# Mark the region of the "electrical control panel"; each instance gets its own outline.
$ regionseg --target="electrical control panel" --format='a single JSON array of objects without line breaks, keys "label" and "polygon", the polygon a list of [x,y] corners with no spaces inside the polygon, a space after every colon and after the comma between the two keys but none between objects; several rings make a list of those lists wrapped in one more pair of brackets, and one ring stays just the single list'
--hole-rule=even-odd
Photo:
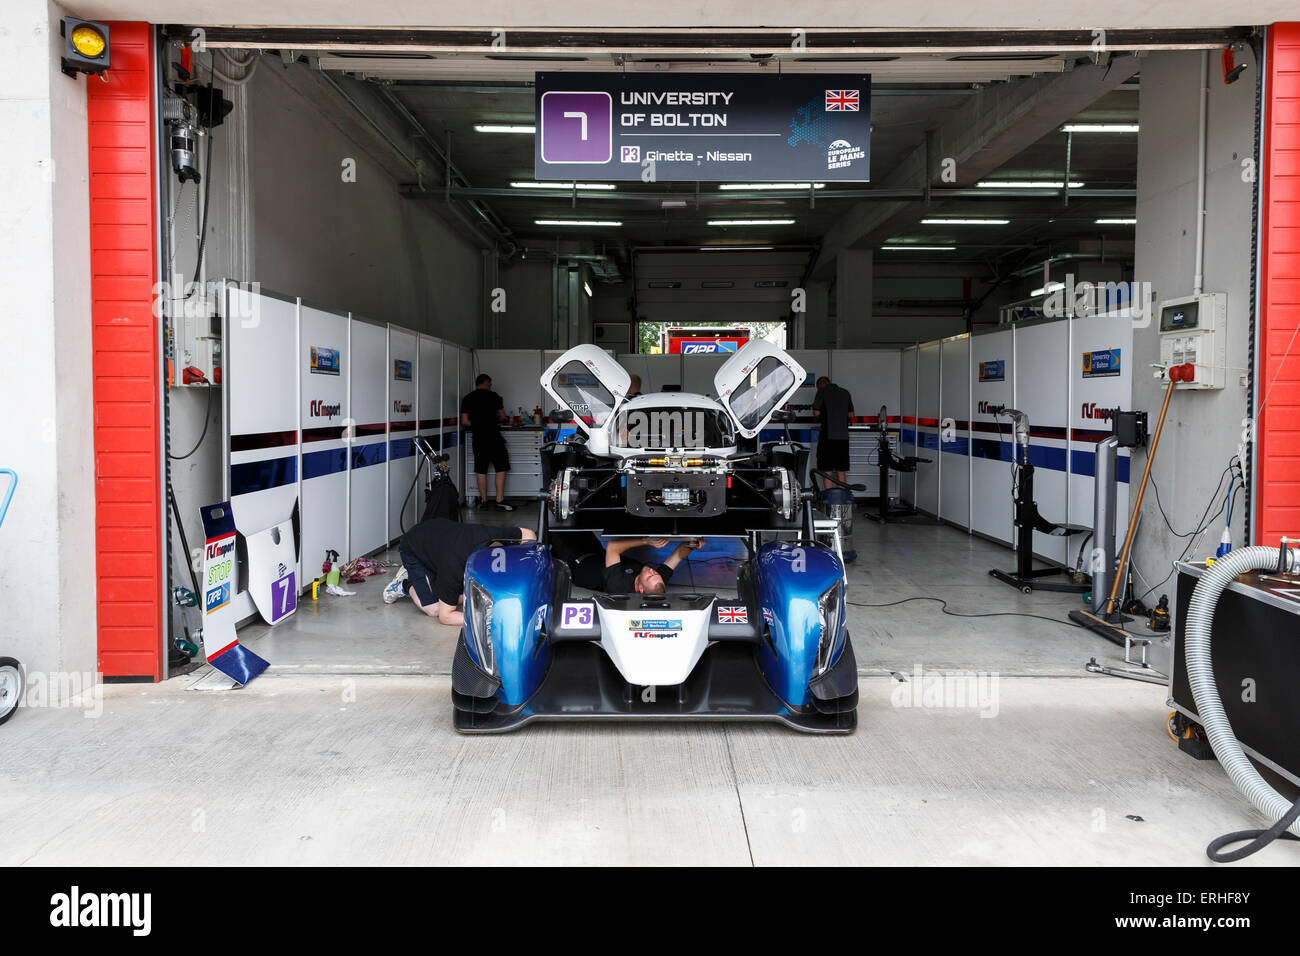
[{"label": "electrical control panel", "polygon": [[1223,389],[1226,377],[1226,294],[1210,292],[1161,301],[1158,307],[1161,363],[1169,369],[1179,368],[1180,372],[1172,375],[1178,389]]},{"label": "electrical control panel", "polygon": [[182,375],[185,369],[197,369],[211,383],[221,383],[222,345],[220,320],[211,294],[205,290],[194,294],[178,303],[175,337],[175,384],[189,384]]}]

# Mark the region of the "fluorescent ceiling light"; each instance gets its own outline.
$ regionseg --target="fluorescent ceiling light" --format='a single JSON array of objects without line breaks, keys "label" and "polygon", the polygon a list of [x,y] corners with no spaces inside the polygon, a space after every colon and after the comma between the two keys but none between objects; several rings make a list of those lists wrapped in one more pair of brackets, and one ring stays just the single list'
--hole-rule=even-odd
[{"label": "fluorescent ceiling light", "polygon": [[1061,127],[1061,132],[1088,133],[1094,132],[1101,133],[1135,133],[1139,131],[1139,124],[1091,123],[1071,123]]},{"label": "fluorescent ceiling light", "polygon": [[699,247],[699,251],[772,251],[775,247],[769,246],[733,246],[722,245],[718,246],[707,246]]},{"label": "fluorescent ceiling light", "polygon": [[723,227],[730,226],[756,226],[791,225],[795,223],[795,219],[736,219],[734,220],[709,220],[706,225]]},{"label": "fluorescent ceiling light", "polygon": [[1135,218],[1100,218],[1095,220],[1095,224],[1116,225],[1135,225],[1137,221]]},{"label": "fluorescent ceiling light", "polygon": [[623,225],[622,221],[606,220],[571,220],[549,219],[536,219],[535,224],[541,226],[580,226],[603,227],[619,227]]},{"label": "fluorescent ceiling light", "polygon": [[588,298],[592,297],[593,294],[592,289],[588,282],[584,280],[583,283],[583,288],[585,293]]},{"label": "fluorescent ceiling light", "polygon": [[956,247],[948,245],[943,246],[935,245],[930,245],[908,244],[901,243],[886,245],[879,248],[885,251],[954,251]]},{"label": "fluorescent ceiling light", "polygon": [[1048,283],[1043,287],[1036,289],[1031,292],[1031,296],[1036,296],[1059,290],[1065,288],[1065,283],[1054,281]]},{"label": "fluorescent ceiling light", "polygon": [[[573,189],[575,184],[567,182],[545,182],[519,181],[510,183],[511,188],[530,189]],[[614,184],[602,183],[576,183],[576,188],[580,190],[612,190],[616,188]]]},{"label": "fluorescent ceiling light", "polygon": [[805,190],[810,188],[819,189],[824,188],[825,183],[808,183],[733,183],[721,184],[718,188],[722,190]]},{"label": "fluorescent ceiling light", "polygon": [[1006,219],[962,218],[943,218],[941,219],[925,219],[921,220],[921,224],[928,225],[1007,225],[1010,221]]},{"label": "fluorescent ceiling light", "polygon": [[[1060,181],[982,181],[976,184],[977,188],[1024,189],[1057,189],[1064,188],[1065,183]],[[1082,182],[1073,181],[1068,184],[1070,189],[1081,188],[1086,184]]]},{"label": "fluorescent ceiling light", "polygon": [[474,128],[476,132],[485,133],[510,133],[531,134],[535,133],[535,125],[484,124],[475,124]]}]

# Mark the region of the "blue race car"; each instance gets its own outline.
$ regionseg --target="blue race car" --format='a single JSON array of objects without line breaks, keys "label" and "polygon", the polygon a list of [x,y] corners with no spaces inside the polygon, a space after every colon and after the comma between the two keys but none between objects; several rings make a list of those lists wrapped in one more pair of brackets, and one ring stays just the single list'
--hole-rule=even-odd
[{"label": "blue race car", "polygon": [[[465,620],[452,667],[455,729],[468,733],[507,731],[538,719],[772,719],[811,733],[851,733],[856,726],[857,668],[846,624],[844,571],[833,523],[818,519],[806,481],[809,449],[791,441],[756,444],[758,434],[806,380],[803,368],[771,343],[754,340],[730,357],[714,377],[717,398],[672,391],[626,398],[630,377],[605,351],[588,344],[569,350],[544,373],[541,383],[576,427],[575,436],[542,449],[546,486],[537,542],[480,551],[465,566]],[[594,533],[603,538],[730,539],[739,553],[734,589],[612,593],[576,586],[567,542]]]}]

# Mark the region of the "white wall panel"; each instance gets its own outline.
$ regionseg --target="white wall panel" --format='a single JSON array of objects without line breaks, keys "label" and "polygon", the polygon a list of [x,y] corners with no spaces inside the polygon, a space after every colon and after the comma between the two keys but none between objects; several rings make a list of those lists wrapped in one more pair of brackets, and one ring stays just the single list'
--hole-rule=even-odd
[{"label": "white wall panel", "polygon": [[[493,382],[492,389],[501,395],[506,414],[514,416],[521,405],[530,415],[536,407],[542,403],[543,394],[540,384],[542,365],[541,352],[536,349],[478,349],[473,353],[477,372],[490,375]],[[463,388],[462,393],[467,393],[474,387],[472,379]]]},{"label": "white wall panel", "polygon": [[[918,454],[919,444],[916,426],[919,349],[915,346],[902,349],[900,369],[900,415],[901,419],[899,456],[914,456]],[[917,489],[917,475],[913,473],[900,475],[900,499],[915,505]]]},{"label": "white wall panel", "polygon": [[971,337],[971,423],[972,529],[1009,545],[1013,543],[1013,512],[1011,484],[1012,438],[1005,416],[1000,422],[990,409],[1000,405],[1015,407],[1015,359],[1011,329]]},{"label": "white wall panel", "polygon": [[228,286],[226,351],[223,382],[227,407],[228,460],[227,485],[237,528],[246,536],[288,519],[299,497],[299,461],[298,302]]},{"label": "white wall panel", "polygon": [[450,343],[443,343],[441,358],[440,408],[441,412],[441,450],[449,457],[448,468],[463,498],[465,489],[460,487],[463,471],[462,460],[463,452],[460,443],[459,410],[460,397],[460,347]]},{"label": "white wall panel", "polygon": [[315,577],[328,549],[336,551],[343,560],[348,556],[348,446],[344,438],[344,424],[348,416],[348,377],[350,363],[347,356],[348,316],[303,305],[300,310],[300,417],[302,425],[302,563],[305,573],[297,579],[304,586]]},{"label": "white wall panel", "polygon": [[829,351],[830,375],[832,381],[849,390],[853,398],[856,415],[875,419],[881,405],[885,405],[889,415],[894,418],[900,415],[901,383],[901,370],[900,351],[896,349],[838,349]]},{"label": "white wall panel", "polygon": [[937,457],[941,475],[940,488],[940,518],[963,527],[969,527],[970,506],[969,410],[970,406],[970,336],[963,335],[945,340],[942,344],[942,395],[940,421],[940,448]]},{"label": "white wall panel", "polygon": [[681,356],[683,375],[682,391],[711,396],[715,395],[714,376],[728,358],[730,354],[706,354],[702,355],[685,355]]},{"label": "white wall panel", "polygon": [[624,353],[617,356],[617,361],[631,374],[641,375],[643,393],[661,391],[665,385],[682,385],[681,355],[659,354],[653,355]]},{"label": "white wall panel", "polygon": [[[1072,339],[1069,358],[1071,369],[1071,430],[1070,521],[1077,524],[1092,525],[1096,442],[1110,434],[1109,411],[1116,408],[1128,410],[1132,409],[1133,365],[1133,318],[1101,316],[1071,320]],[[1130,450],[1120,448],[1117,466],[1117,532],[1122,538],[1128,516],[1130,481],[1136,482],[1140,475],[1130,476]],[[1085,375],[1083,357],[1099,350],[1119,350],[1119,375]],[[1158,409],[1151,409],[1153,429]]]},{"label": "white wall panel", "polygon": [[418,391],[418,345],[416,333],[389,324],[388,328],[387,397],[389,440],[388,445],[388,489],[387,534],[390,541],[400,538],[404,526],[409,527],[418,520],[422,496],[418,489],[411,491],[417,461],[413,441],[418,424],[416,404]]},{"label": "white wall panel", "polygon": [[[1029,458],[1034,464],[1034,495],[1040,513],[1048,522],[1065,523],[1067,515],[1067,445],[1069,414],[1069,326],[1064,320],[1017,327],[1015,333],[1016,406],[1028,415],[1031,429]],[[1034,532],[1033,549],[1037,555],[1061,563],[1072,562],[1081,538],[1073,539]]]},{"label": "white wall panel", "polygon": [[916,507],[929,514],[939,514],[940,458],[937,421],[940,416],[941,365],[941,342],[922,344],[919,349],[917,417],[916,431],[919,457],[929,461],[917,464],[916,479]]},{"label": "white wall panel", "polygon": [[350,346],[349,405],[352,436],[350,470],[350,551],[353,558],[384,547],[387,541],[387,433],[388,413],[386,380],[391,373],[387,361],[387,328],[352,317],[350,324]]},{"label": "white wall panel", "polygon": [[[462,469],[455,474],[463,474],[466,465],[471,463],[472,451],[468,429],[462,430],[459,425],[459,411],[461,398],[474,387],[475,370],[473,353],[468,349],[461,348],[456,351],[459,382],[453,413],[456,421],[455,438],[460,451],[459,459]],[[468,495],[468,488],[461,488],[462,499]]]}]

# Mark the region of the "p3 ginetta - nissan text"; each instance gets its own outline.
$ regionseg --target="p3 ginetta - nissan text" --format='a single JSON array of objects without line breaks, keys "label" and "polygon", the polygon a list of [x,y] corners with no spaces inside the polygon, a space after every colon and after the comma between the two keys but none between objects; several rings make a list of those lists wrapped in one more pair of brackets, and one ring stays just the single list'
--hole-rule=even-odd
[{"label": "p3 ginetta - nissan text", "polygon": [[[540,382],[576,426],[575,435],[542,448],[546,486],[537,542],[480,550],[465,566],[465,620],[453,666],[454,727],[463,732],[505,732],[537,719],[772,719],[808,732],[849,733],[856,727],[857,668],[846,624],[844,570],[833,533],[827,538],[808,489],[808,447],[788,441],[758,443],[760,431],[805,382],[805,372],[789,355],[767,341],[752,340],[728,359],[714,375],[715,397],[671,391],[626,398],[631,376],[601,348],[585,344],[567,351],[545,371]],[[737,554],[734,586],[707,591],[672,587],[661,593],[604,593],[576,587],[561,538],[596,532],[606,542],[622,538],[727,539]]]}]

